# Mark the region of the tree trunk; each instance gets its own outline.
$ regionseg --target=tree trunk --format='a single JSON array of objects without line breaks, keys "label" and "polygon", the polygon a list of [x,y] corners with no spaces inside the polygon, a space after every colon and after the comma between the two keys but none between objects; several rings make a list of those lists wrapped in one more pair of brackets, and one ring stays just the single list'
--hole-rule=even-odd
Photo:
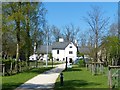
[{"label": "tree trunk", "polygon": [[29,35],[30,29],[30,25],[29,27],[30,23],[29,16],[30,12],[29,14],[29,8],[28,8],[30,3],[28,3],[27,8],[27,14],[26,21],[27,19],[26,24],[26,48],[27,46],[26,51],[26,61],[28,68],[29,66],[29,62],[30,50],[30,43],[31,45],[30,40],[30,33]]},{"label": "tree trunk", "polygon": [[[19,72],[19,55],[20,57],[19,53],[20,49],[19,51],[20,47],[20,16],[17,16],[17,19],[15,20],[17,29],[16,35],[17,39],[17,44],[16,57],[17,65],[16,68],[18,74]],[[19,2],[19,10],[17,11],[20,11],[21,7],[21,2]]]},{"label": "tree trunk", "polygon": [[16,68],[18,74],[19,72],[19,48],[20,44],[18,40],[17,46],[16,57],[17,65]]}]

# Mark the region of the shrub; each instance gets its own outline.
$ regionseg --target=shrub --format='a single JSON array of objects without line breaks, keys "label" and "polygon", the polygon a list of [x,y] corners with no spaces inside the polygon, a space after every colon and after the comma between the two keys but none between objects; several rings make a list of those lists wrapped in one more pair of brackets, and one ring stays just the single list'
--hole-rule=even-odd
[{"label": "shrub", "polygon": [[78,63],[79,67],[84,67],[84,60],[82,59],[80,59]]}]

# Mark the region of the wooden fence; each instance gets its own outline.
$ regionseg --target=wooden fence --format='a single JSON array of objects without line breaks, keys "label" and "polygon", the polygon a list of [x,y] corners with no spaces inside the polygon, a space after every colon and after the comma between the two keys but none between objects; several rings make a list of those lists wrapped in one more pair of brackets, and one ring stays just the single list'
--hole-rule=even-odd
[{"label": "wooden fence", "polygon": [[118,72],[118,74],[115,74],[113,75],[111,70],[114,69],[120,69],[120,66],[110,66],[109,64],[108,68],[109,72],[108,73],[108,80],[109,88],[114,88],[115,86],[114,84],[113,86],[112,79],[114,77],[118,77],[118,80],[120,80],[120,76]]},{"label": "wooden fence", "polygon": [[3,77],[5,74],[5,64],[0,64],[0,72],[2,75]]},{"label": "wooden fence", "polygon": [[[17,66],[16,62],[11,62],[8,64],[4,63],[6,64],[0,64],[0,68],[1,66],[0,71],[0,72],[2,75],[2,76],[15,74],[17,72],[16,68]],[[23,62],[19,61],[19,71],[22,72],[27,70],[30,69],[39,67],[43,67],[43,63],[34,61],[35,62],[29,62],[29,67],[26,66],[26,62],[25,61]]]},{"label": "wooden fence", "polygon": [[97,71],[96,75],[97,74],[99,73],[103,74],[104,69],[103,64],[105,63],[101,62],[92,62],[90,63],[86,63],[86,69],[91,71],[92,75],[96,74],[95,73],[95,67]]}]

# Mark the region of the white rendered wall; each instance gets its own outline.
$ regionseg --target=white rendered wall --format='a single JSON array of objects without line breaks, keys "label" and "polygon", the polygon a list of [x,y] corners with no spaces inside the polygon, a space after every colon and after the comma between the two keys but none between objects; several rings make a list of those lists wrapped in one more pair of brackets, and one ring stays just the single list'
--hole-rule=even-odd
[{"label": "white rendered wall", "polygon": [[[68,58],[72,58],[73,61],[76,60],[77,54],[77,50],[76,46],[72,43],[68,45],[65,49],[66,50],[59,50],[59,54],[57,54],[57,50],[52,50],[53,61],[54,60],[59,59],[59,61],[63,61],[63,57],[65,61],[67,56],[68,60],[70,59]],[[74,52],[71,54],[69,54],[69,50],[70,51]],[[72,46],[72,48],[69,47]]]},{"label": "white rendered wall", "polygon": [[59,59],[59,61],[63,61],[63,59],[65,56],[65,51],[63,50],[59,50],[59,54],[57,54],[57,50],[52,50],[53,61],[54,60]]},{"label": "white rendered wall", "polygon": [[[68,45],[65,49],[65,58],[66,56],[68,61],[70,57],[71,58],[72,58],[73,61],[75,61],[77,56],[77,50],[76,46],[72,43]],[[70,51],[74,52],[71,54],[69,54],[69,50]],[[72,46],[72,48],[69,47]]]}]

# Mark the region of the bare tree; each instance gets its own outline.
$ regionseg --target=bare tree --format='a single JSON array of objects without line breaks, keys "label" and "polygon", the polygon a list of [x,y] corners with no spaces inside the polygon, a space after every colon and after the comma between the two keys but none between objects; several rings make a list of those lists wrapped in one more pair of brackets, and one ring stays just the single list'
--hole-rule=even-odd
[{"label": "bare tree", "polygon": [[87,43],[87,41],[86,34],[84,33],[82,33],[79,38],[80,38],[81,47],[85,47]]},{"label": "bare tree", "polygon": [[53,25],[51,28],[52,29],[52,33],[53,37],[56,42],[58,41],[61,36],[62,38],[62,35],[60,31],[60,29]]},{"label": "bare tree", "polygon": [[110,28],[108,34],[111,36],[117,36],[118,34],[118,24],[116,23],[112,23],[110,26]]},{"label": "bare tree", "polygon": [[63,32],[63,35],[66,41],[70,41],[74,42],[74,40],[77,40],[80,30],[78,26],[77,29],[73,24],[69,24],[71,25],[65,26],[64,31],[66,32]]},{"label": "bare tree", "polygon": [[51,26],[46,24],[46,25],[43,32],[44,36],[43,40],[44,38],[44,43],[46,46],[48,42],[48,45],[51,45],[53,41],[52,40],[52,31]]},{"label": "bare tree", "polygon": [[[100,7],[96,6],[93,6],[91,12],[90,10],[87,14],[88,16],[84,18],[87,23],[90,27],[90,31],[91,29],[93,33],[95,37],[94,36],[95,42],[95,51],[94,58],[94,62],[97,62],[98,60],[98,46],[99,46],[101,41],[101,37],[104,31],[107,27],[109,18],[105,18],[103,17],[103,13]],[[96,73],[96,67],[95,69],[95,75]]]}]

